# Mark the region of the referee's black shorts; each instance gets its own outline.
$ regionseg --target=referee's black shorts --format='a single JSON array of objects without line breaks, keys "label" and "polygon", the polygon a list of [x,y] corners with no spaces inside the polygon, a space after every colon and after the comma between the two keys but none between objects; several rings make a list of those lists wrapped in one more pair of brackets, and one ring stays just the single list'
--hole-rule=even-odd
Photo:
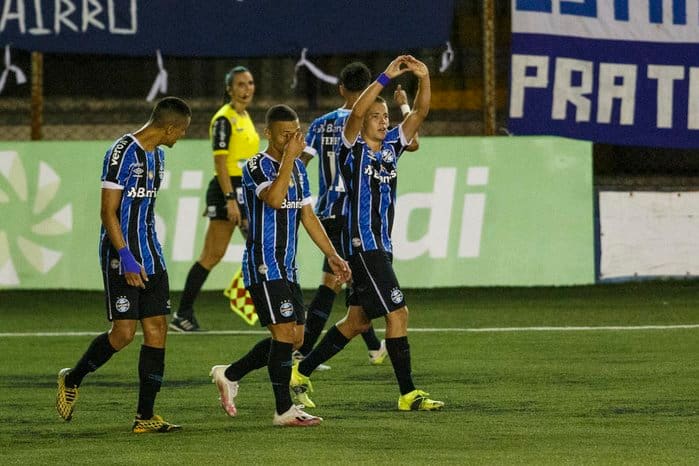
[{"label": "referee's black shorts", "polygon": [[[225,196],[221,189],[216,176],[214,176],[208,186],[206,193],[206,209],[203,215],[212,220],[228,220],[228,214]],[[246,219],[246,211],[244,206],[245,202],[242,185],[242,177],[238,176],[231,176],[230,178],[233,189],[236,194],[236,198],[242,218]]]},{"label": "referee's black shorts", "polygon": [[352,283],[346,303],[351,306],[362,306],[367,316],[371,319],[383,316],[406,305],[404,297],[392,266],[392,255],[382,250],[375,250],[355,253],[348,260],[352,273]]}]

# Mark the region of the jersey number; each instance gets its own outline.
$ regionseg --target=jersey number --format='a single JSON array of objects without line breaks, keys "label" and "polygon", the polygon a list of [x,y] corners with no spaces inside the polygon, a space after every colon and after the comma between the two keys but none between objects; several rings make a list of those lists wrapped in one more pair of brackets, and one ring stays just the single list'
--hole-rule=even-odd
[{"label": "jersey number", "polygon": [[337,173],[337,159],[335,151],[326,151],[329,161],[330,181],[331,179],[332,184],[329,188],[330,191],[345,192],[345,188],[344,183],[342,176]]}]

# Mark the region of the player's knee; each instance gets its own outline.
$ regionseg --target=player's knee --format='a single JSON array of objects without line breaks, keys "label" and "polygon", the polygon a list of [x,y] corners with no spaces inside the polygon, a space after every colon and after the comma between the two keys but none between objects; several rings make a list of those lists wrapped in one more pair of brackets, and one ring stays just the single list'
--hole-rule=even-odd
[{"label": "player's knee", "polygon": [[390,313],[389,315],[393,316],[393,318],[399,321],[403,321],[407,322],[408,320],[408,316],[409,314],[407,306],[404,306]]},{"label": "player's knee", "polygon": [[164,340],[167,330],[167,325],[155,325],[143,330],[144,340],[145,341],[160,340]]},{"label": "player's knee", "polygon": [[371,321],[367,319],[363,319],[358,316],[354,315],[349,315],[344,319],[337,324],[338,327],[346,337],[348,333],[351,338],[367,331],[371,325]]},{"label": "player's knee", "polygon": [[407,334],[408,320],[408,310],[405,306],[386,315],[386,333],[388,337],[403,336]]},{"label": "player's knee", "polygon": [[[272,334],[272,338],[277,341],[285,343],[291,343],[294,347],[296,343],[296,329],[295,331],[296,323],[294,322],[287,322],[289,323],[274,324],[270,324],[268,328]],[[303,339],[303,335],[301,335],[301,340]]]},{"label": "player's knee", "polygon": [[367,331],[371,328],[371,322],[369,321],[367,322],[361,322],[357,323],[356,328],[357,334],[365,333]]},{"label": "player's knee", "polygon": [[210,271],[213,268],[221,261],[225,254],[225,249],[221,250],[204,251],[199,260],[200,265]]},{"label": "player's knee", "polygon": [[129,329],[123,328],[115,328],[110,331],[109,338],[110,345],[116,350],[118,351],[129,345],[133,340],[136,332]]}]

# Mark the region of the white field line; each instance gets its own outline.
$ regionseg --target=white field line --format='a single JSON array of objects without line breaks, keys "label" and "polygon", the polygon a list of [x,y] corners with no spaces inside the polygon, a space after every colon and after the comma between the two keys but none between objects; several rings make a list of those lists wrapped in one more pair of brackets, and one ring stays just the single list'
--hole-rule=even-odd
[{"label": "white field line", "polygon": [[[527,327],[497,327],[475,328],[410,328],[408,333],[492,333],[523,332],[556,332],[579,331],[638,331],[692,329],[699,329],[699,324],[682,324],[680,325],[652,325],[630,326],[549,326]],[[69,337],[94,336],[104,332],[85,331],[81,332],[65,331],[67,332],[6,332],[0,333],[0,338],[19,337]],[[199,336],[212,335],[268,335],[268,330],[222,330],[218,331],[207,331],[182,333],[174,331],[168,331],[169,335]],[[376,328],[377,332],[384,332],[384,329]]]}]

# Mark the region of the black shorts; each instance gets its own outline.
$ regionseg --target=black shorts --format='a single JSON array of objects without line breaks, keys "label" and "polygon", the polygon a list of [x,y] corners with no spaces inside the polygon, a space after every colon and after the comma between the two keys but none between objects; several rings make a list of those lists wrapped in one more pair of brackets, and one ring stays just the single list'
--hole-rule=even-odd
[{"label": "black shorts", "polygon": [[392,256],[384,251],[376,250],[365,252],[360,252],[351,256],[348,261],[353,274],[351,287],[347,300],[347,304],[353,306],[362,306],[367,316],[371,319],[383,316],[406,305],[404,297],[392,266]]},{"label": "black shorts", "polygon": [[290,322],[295,322],[300,325],[305,324],[306,316],[306,311],[300,286],[296,283],[280,279],[278,280],[264,281],[258,284],[251,285],[248,289],[254,304],[261,326],[265,327],[271,324],[276,324]]},{"label": "black shorts", "polygon": [[[328,236],[337,252],[343,259],[346,258],[345,248],[346,234],[346,218],[343,216],[335,216],[333,217],[327,217],[320,220]],[[324,272],[332,274],[333,272],[329,265],[327,258],[324,258],[322,270]]]},{"label": "black shorts", "polygon": [[103,277],[105,294],[105,301],[108,320],[140,320],[150,317],[170,314],[169,279],[167,271],[163,271],[153,275],[149,275],[144,289],[129,285],[124,276],[119,274],[119,268],[114,269],[110,267],[107,271],[102,273]]},{"label": "black shorts", "polygon": [[[228,220],[227,201],[221,189],[216,176],[214,176],[208,186],[206,194],[206,209],[203,215],[212,220]],[[233,189],[236,194],[236,198],[239,205],[241,216],[244,220],[246,217],[246,211],[244,206],[245,202],[242,185],[242,177],[236,176],[230,178]]]}]

